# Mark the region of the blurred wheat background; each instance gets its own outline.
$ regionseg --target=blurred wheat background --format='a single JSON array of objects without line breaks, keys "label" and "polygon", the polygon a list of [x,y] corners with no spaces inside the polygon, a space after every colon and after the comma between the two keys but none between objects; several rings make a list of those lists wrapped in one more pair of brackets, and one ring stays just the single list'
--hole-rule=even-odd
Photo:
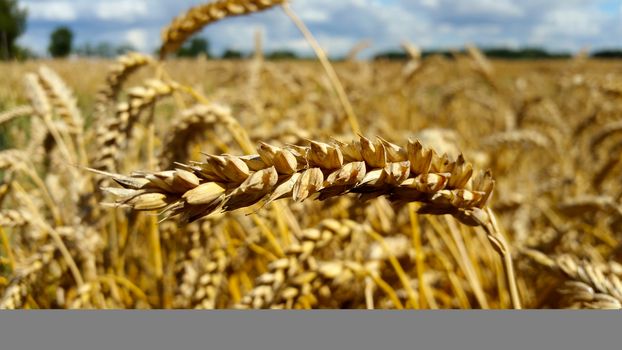
[{"label": "blurred wheat background", "polygon": [[[131,51],[115,60],[36,60],[0,63],[0,308],[357,308],[380,309],[427,308],[622,308],[622,61],[589,59],[584,53],[564,60],[490,60],[475,45],[454,54],[422,56],[418,46],[404,41],[405,60],[358,60],[357,55],[367,44],[356,45],[346,59],[331,63],[304,24],[283,0],[219,0],[188,10],[164,29],[159,58]],[[258,34],[252,57],[234,60],[166,59],[194,33],[214,22],[275,6],[283,9],[313,47],[319,60],[267,60]]]}]

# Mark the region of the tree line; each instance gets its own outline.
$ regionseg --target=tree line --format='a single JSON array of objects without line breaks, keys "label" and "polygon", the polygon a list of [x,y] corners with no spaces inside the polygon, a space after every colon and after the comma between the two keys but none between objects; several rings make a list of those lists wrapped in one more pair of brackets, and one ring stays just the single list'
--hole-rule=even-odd
[{"label": "tree line", "polygon": [[[570,52],[553,52],[542,48],[534,47],[526,47],[517,49],[501,47],[488,47],[480,50],[489,58],[507,59],[560,59],[573,57]],[[406,52],[397,49],[385,51],[377,54],[373,58],[377,60],[406,60],[409,58]],[[622,58],[622,49],[605,49],[594,51],[588,55],[593,58]],[[457,53],[463,54],[466,50],[425,50],[421,53],[423,57],[434,55],[439,55],[447,57],[451,57]]]}]

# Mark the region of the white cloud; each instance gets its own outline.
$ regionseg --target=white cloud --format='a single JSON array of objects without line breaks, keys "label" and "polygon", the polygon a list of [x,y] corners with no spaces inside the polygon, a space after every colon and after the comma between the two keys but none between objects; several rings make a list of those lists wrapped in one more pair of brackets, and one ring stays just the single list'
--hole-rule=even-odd
[{"label": "white cloud", "polygon": [[421,4],[425,7],[430,8],[435,8],[439,6],[440,2],[439,0],[421,0]]},{"label": "white cloud", "polygon": [[68,1],[48,1],[44,3],[26,1],[24,5],[28,10],[29,19],[55,21],[72,21],[78,19],[77,9],[75,5]]},{"label": "white cloud", "polygon": [[148,7],[145,1],[137,0],[119,0],[115,1],[108,1],[95,4],[95,14],[97,18],[107,21],[110,20],[133,21],[148,15]]},{"label": "white cloud", "polygon": [[[516,2],[508,0],[471,0],[467,1],[445,0],[421,0],[421,6],[425,9],[439,12],[445,17],[450,17],[476,15],[502,16],[505,17],[519,17],[525,14],[520,2]],[[411,0],[403,0],[403,3],[408,4]]]},{"label": "white cloud", "polygon": [[584,45],[598,45],[602,39],[607,37],[605,34],[610,26],[607,16],[600,13],[593,9],[565,8],[560,8],[552,11],[544,15],[542,21],[535,26],[529,40],[537,44],[542,45],[549,44],[556,47],[566,49],[576,49],[580,40]]},{"label": "white cloud", "polygon": [[575,36],[589,36],[598,35],[601,29],[599,24],[600,20],[598,15],[584,10],[576,9],[557,9],[545,15],[543,22],[535,28],[536,35],[540,35],[544,36],[557,34]]},{"label": "white cloud", "polygon": [[301,13],[300,15],[301,19],[307,22],[325,22],[330,19],[330,14],[325,11],[325,9],[311,9],[309,10]]},{"label": "white cloud", "polygon": [[144,50],[148,49],[147,47],[148,39],[148,35],[146,31],[142,29],[131,29],[126,32],[125,36],[125,40],[134,47],[139,50]]},{"label": "white cloud", "polygon": [[487,13],[491,15],[497,15],[511,17],[518,17],[524,14],[523,10],[514,2],[507,0],[478,0],[466,2],[463,1],[459,2],[458,10],[464,13]]}]

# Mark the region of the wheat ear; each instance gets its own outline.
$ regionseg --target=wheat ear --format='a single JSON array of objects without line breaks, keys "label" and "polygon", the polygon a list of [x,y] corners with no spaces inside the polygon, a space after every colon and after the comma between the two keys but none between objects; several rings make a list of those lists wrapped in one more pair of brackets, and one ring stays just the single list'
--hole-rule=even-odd
[{"label": "wheat ear", "polygon": [[[351,225],[332,219],[325,219],[316,227],[303,230],[299,243],[293,243],[284,251],[285,257],[271,262],[268,266],[268,271],[258,277],[256,286],[243,297],[240,303],[235,307],[245,309],[251,308],[256,309],[275,307],[285,305],[290,307],[295,306],[298,298],[311,292],[310,282],[318,276],[317,272],[312,272],[303,267],[316,250],[326,246],[336,239],[344,239],[348,237],[356,224]],[[326,267],[320,271],[326,273]]]},{"label": "wheat ear", "polygon": [[132,52],[118,57],[106,76],[106,84],[97,92],[97,99],[94,107],[95,111],[93,125],[104,125],[107,115],[108,108],[117,101],[119,93],[130,76],[143,67],[153,63],[153,60],[148,56],[136,52]]},{"label": "wheat ear", "polygon": [[39,247],[37,252],[24,261],[14,272],[13,276],[0,301],[0,309],[16,309],[22,307],[29,292],[30,286],[37,278],[38,273],[53,259],[56,249],[54,245],[50,243]]},{"label": "wheat ear", "polygon": [[134,125],[143,111],[152,106],[161,98],[171,95],[179,86],[177,83],[158,80],[147,80],[143,86],[134,87],[128,90],[129,101],[117,104],[116,117],[106,120],[103,124],[99,126],[96,135],[96,142],[98,146],[98,152],[96,157],[92,162],[93,166],[98,169],[108,171],[114,171],[116,168],[120,149],[124,146],[131,132]]},{"label": "wheat ear", "polygon": [[564,280],[559,289],[559,291],[573,307],[577,307],[595,309],[622,309],[622,282],[619,276],[610,264],[592,263],[585,260],[581,260],[573,256],[565,254],[552,258],[539,251],[531,249],[523,249],[521,253],[533,261],[552,270],[561,276]]},{"label": "wheat ear", "polygon": [[175,51],[191,36],[199,31],[205,26],[223,18],[248,14],[253,12],[257,12],[285,2],[285,0],[218,0],[194,7],[175,19],[162,31],[162,46],[160,50],[160,57],[163,58],[168,54]]},{"label": "wheat ear", "polygon": [[264,198],[267,203],[286,196],[300,202],[312,196],[321,200],[351,192],[359,194],[363,199],[385,196],[396,202],[423,202],[419,212],[433,214],[452,214],[465,224],[480,225],[472,217],[474,208],[483,208],[495,184],[490,172],[482,172],[472,180],[473,168],[461,155],[453,162],[446,155],[438,156],[436,152],[423,146],[420,142],[409,142],[406,149],[380,139],[374,142],[361,136],[360,141],[349,143],[335,142],[331,144],[312,141],[309,147],[293,146],[281,148],[262,143],[258,146],[259,155],[239,156],[224,155],[218,156],[208,155],[206,162],[193,162],[189,165],[178,164],[178,169],[160,172],[138,172],[128,176],[108,174],[124,188],[106,188],[110,192],[122,198],[116,203],[138,210],[163,210],[166,217],[180,214],[183,221],[192,221],[218,210],[228,211],[251,206]]},{"label": "wheat ear", "polygon": [[581,261],[569,255],[562,255],[556,259],[559,270],[570,280],[565,282],[560,290],[561,293],[566,295],[572,303],[583,307],[597,309],[622,309],[622,282],[618,276],[609,272],[605,266],[590,263],[586,261]]}]

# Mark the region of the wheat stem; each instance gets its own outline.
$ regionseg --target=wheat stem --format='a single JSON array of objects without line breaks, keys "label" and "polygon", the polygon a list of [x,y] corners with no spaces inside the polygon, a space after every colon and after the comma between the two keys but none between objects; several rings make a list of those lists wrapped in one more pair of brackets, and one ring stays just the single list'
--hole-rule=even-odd
[{"label": "wheat stem", "polygon": [[341,83],[333,67],[327,57],[324,51],[313,35],[303,22],[291,8],[287,2],[280,4],[283,10],[296,26],[303,35],[314,51],[325,71],[330,81],[333,88],[337,94],[343,108],[352,131],[355,134],[361,134],[361,129],[353,108]]}]

